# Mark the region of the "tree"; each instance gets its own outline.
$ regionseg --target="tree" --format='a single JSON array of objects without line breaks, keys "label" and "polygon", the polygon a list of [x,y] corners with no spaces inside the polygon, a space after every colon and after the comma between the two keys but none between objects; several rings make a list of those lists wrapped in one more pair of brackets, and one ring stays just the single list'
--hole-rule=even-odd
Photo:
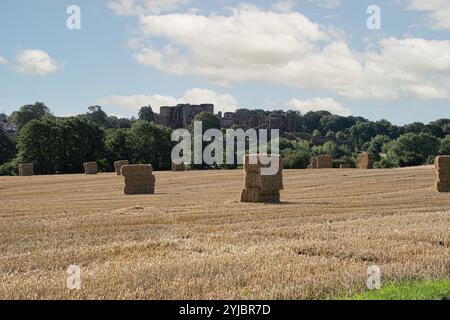
[{"label": "tree", "polygon": [[52,117],[49,108],[45,104],[40,102],[36,102],[35,104],[22,106],[19,110],[12,113],[10,117],[10,121],[15,125],[18,130],[20,130],[28,123],[33,120],[43,119],[45,117]]},{"label": "tree", "polygon": [[52,174],[56,172],[59,155],[59,150],[65,142],[61,139],[58,127],[55,120],[47,118],[48,119],[36,120],[36,119],[29,122],[24,126],[20,132],[18,140],[18,157],[20,162],[30,163],[34,163],[34,171],[38,174]]},{"label": "tree", "polygon": [[41,174],[70,173],[80,173],[83,169],[82,164],[87,161],[95,161],[100,162],[103,158],[104,145],[103,143],[104,133],[97,125],[85,119],[76,117],[58,120],[54,119],[31,120],[20,132],[18,145],[19,153],[19,160],[22,162],[32,162],[36,173]]},{"label": "tree", "polygon": [[[193,122],[202,122],[202,125],[203,133],[210,129],[220,129],[220,121],[215,115],[208,112],[201,112],[194,117]],[[191,124],[190,128],[192,133],[193,124]]]},{"label": "tree", "polygon": [[59,129],[59,137],[63,142],[58,151],[58,161],[56,171],[62,173],[77,173],[81,172],[84,162],[94,161],[100,163],[103,167],[104,151],[105,153],[104,138],[104,131],[96,124],[88,120],[77,117],[62,119],[56,123]]},{"label": "tree", "polygon": [[364,150],[370,153],[374,154],[375,161],[380,161],[381,158],[379,153],[382,153],[383,144],[384,145],[390,142],[392,140],[386,135],[378,135],[371,139],[371,141],[367,144],[367,148],[363,149]]},{"label": "tree", "polygon": [[15,156],[16,152],[16,147],[15,143],[8,134],[9,133],[5,132],[0,126],[0,165],[9,161]]},{"label": "tree", "polygon": [[441,144],[439,152],[442,155],[450,155],[450,135],[447,135],[441,142]]},{"label": "tree", "polygon": [[85,117],[89,120],[101,127],[105,128],[109,128],[112,126],[108,123],[107,118],[107,114],[103,111],[101,106],[95,105],[96,106],[91,106],[87,109],[90,111],[86,113]]},{"label": "tree", "polygon": [[148,106],[141,107],[138,116],[139,116],[139,120],[144,121],[152,122],[155,121],[155,115],[153,111],[151,106],[150,105]]},{"label": "tree", "polygon": [[109,162],[112,163],[118,160],[133,160],[133,150],[131,142],[132,141],[131,136],[131,129],[118,129],[116,130],[112,130],[107,133],[105,141],[106,148],[108,155]]},{"label": "tree", "polygon": [[172,131],[168,128],[145,121],[137,121],[132,127],[130,133],[130,139],[129,139],[133,155],[132,159],[133,163],[143,163],[152,164],[155,169],[169,169],[171,166],[171,153],[173,145],[171,138]]},{"label": "tree", "polygon": [[402,167],[421,165],[425,164],[431,158],[433,158],[439,153],[440,143],[439,139],[428,133],[422,133],[418,134],[414,133],[409,133],[399,137],[397,140],[388,143],[383,151],[387,153],[387,160],[394,165]]},{"label": "tree", "polygon": [[280,149],[283,159],[283,164],[286,169],[306,169],[310,163],[310,160],[312,155],[309,143],[305,141],[299,141],[301,142],[293,141],[288,141],[284,139],[280,139]]}]

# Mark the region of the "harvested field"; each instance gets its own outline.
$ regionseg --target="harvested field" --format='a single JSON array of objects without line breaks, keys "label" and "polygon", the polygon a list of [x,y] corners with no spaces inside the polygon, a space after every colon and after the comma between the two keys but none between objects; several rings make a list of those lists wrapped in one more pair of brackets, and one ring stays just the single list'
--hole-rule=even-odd
[{"label": "harvested field", "polygon": [[[295,299],[351,296],[365,289],[368,265],[379,265],[382,271],[382,281],[438,279],[450,278],[450,194],[432,192],[435,181],[434,166],[416,168],[385,170],[285,170],[281,204],[239,203],[244,181],[242,171],[156,172],[157,188],[155,195],[123,196],[123,180],[115,174],[18,177],[0,177],[0,298],[5,299],[215,299]],[[82,289],[69,291],[66,287],[67,267],[73,264],[81,266]]]}]

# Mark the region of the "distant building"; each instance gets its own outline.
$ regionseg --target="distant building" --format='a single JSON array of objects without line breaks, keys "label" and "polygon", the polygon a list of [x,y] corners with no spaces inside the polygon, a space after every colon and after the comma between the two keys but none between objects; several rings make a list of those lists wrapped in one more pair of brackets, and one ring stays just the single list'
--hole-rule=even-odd
[{"label": "distant building", "polygon": [[7,132],[8,133],[13,133],[17,131],[17,130],[14,125],[13,125],[6,119],[1,119],[0,122],[0,128]]},{"label": "distant building", "polygon": [[164,106],[160,108],[160,117],[159,122],[163,125],[173,129],[187,128],[192,122],[196,115],[200,114],[202,112],[208,112],[214,114],[214,104],[189,105],[191,104],[179,104],[179,105],[171,107]]},{"label": "distant building", "polygon": [[[258,110],[240,109],[235,112],[219,112],[215,115],[219,120],[222,128],[227,129],[235,127],[246,130],[251,128],[256,129],[277,129],[283,132],[297,132],[299,129],[299,114],[294,111],[274,111]],[[175,129],[182,128],[187,128],[192,122],[196,115],[202,112],[208,112],[214,114],[214,105],[210,104],[193,105],[187,104],[181,104],[171,107],[160,107],[160,123],[165,126]]]}]

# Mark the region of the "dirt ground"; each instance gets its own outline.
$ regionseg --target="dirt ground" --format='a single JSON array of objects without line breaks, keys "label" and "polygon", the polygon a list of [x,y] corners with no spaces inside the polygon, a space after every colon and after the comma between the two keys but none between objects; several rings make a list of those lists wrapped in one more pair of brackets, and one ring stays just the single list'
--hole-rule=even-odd
[{"label": "dirt ground", "polygon": [[[378,265],[382,272],[382,281],[414,279],[442,279],[450,277],[450,194],[433,193],[434,173],[432,166],[406,169],[374,170],[285,170],[282,204],[241,204],[239,200],[243,184],[243,171],[156,172],[157,191],[155,195],[123,196],[123,179],[114,174],[19,177],[0,177],[0,298],[5,299],[302,299],[330,298],[350,295],[365,290],[368,266]],[[69,264],[81,267],[81,290],[68,290],[66,284]]]}]

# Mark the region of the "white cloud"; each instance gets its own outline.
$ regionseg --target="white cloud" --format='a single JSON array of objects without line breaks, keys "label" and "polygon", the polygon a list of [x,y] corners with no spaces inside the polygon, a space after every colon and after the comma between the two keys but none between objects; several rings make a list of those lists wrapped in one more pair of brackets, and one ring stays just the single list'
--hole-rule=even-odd
[{"label": "white cloud", "polygon": [[432,28],[439,30],[450,30],[450,1],[446,0],[408,0],[407,7],[410,10],[420,11],[427,12],[430,24]]},{"label": "white cloud", "polygon": [[[395,38],[382,39],[368,51],[363,52],[351,49],[343,37],[335,29],[318,24],[298,12],[283,12],[265,11],[253,5],[241,5],[231,9],[231,15],[210,14],[204,15],[186,13],[157,15],[143,15],[139,16],[140,30],[139,41],[130,47],[135,47],[135,57],[138,62],[166,73],[180,76],[189,75],[201,76],[216,84],[226,85],[233,82],[258,81],[287,85],[309,90],[320,90],[332,94],[354,99],[366,99],[393,100],[405,98],[421,98],[425,99],[450,98],[450,41],[437,41],[414,38],[401,39]],[[165,39],[166,43],[162,46],[151,42],[154,38]]]},{"label": "white cloud", "polygon": [[151,105],[155,110],[159,110],[159,107],[164,106],[172,106],[184,103],[194,104],[211,103],[215,105],[215,112],[221,111],[224,112],[234,112],[237,108],[237,102],[230,94],[220,94],[210,90],[195,88],[190,90],[187,90],[181,98],[175,98],[170,96],[154,95],[142,95],[120,96],[117,95],[99,99],[95,102],[100,105],[116,107],[128,111],[137,111],[141,107],[147,105]]},{"label": "white cloud", "polygon": [[309,0],[309,2],[311,2],[315,3],[321,7],[328,9],[332,9],[337,7],[341,5],[341,4],[340,0]]},{"label": "white cloud", "polygon": [[34,50],[23,50],[19,51],[16,57],[15,66],[16,71],[20,73],[33,75],[37,75],[44,76],[55,72],[63,66],[55,60],[51,58],[47,52],[40,50],[32,49]]},{"label": "white cloud", "polygon": [[4,57],[0,56],[0,66],[2,64],[6,64],[7,62],[7,61]]},{"label": "white cloud", "polygon": [[114,13],[118,15],[125,16],[147,14],[158,14],[175,10],[180,7],[180,5],[186,4],[189,0],[108,0],[108,7],[113,10]]},{"label": "white cloud", "polygon": [[334,114],[344,116],[348,116],[352,115],[352,111],[349,109],[343,106],[332,98],[315,98],[308,100],[303,100],[293,99],[289,100],[286,104],[287,107],[298,110],[304,114],[310,111],[328,111]]},{"label": "white cloud", "polygon": [[272,9],[276,11],[285,13],[290,12],[296,7],[296,3],[292,0],[280,0],[282,1],[278,1],[272,5]]}]

